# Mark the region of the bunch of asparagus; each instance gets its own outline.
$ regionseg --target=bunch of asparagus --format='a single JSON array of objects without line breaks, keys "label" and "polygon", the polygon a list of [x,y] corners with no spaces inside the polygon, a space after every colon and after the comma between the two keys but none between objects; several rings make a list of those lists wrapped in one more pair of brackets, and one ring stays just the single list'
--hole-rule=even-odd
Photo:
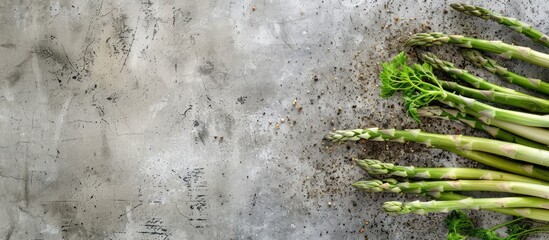
[{"label": "bunch of asparagus", "polygon": [[[388,62],[382,64],[381,81],[381,97],[388,98],[401,91],[407,112],[414,119],[419,122],[422,116],[457,121],[490,134],[494,139],[467,136],[429,133],[416,128],[403,130],[370,128],[365,129],[337,130],[326,134],[325,139],[337,142],[366,140],[377,141],[414,142],[449,151],[499,170],[489,170],[466,168],[423,168],[396,165],[368,159],[356,161],[358,165],[373,175],[383,175],[390,177],[356,182],[352,186],[368,192],[388,191],[398,193],[412,193],[426,195],[434,200],[426,202],[385,202],[382,209],[390,213],[417,213],[444,212],[463,209],[482,209],[536,220],[549,221],[549,130],[549,99],[518,91],[490,82],[439,58],[434,54],[418,49],[418,56],[423,64],[410,64],[406,53],[402,52]],[[549,69],[549,55],[529,48],[500,42],[435,32],[414,34],[404,46],[413,47],[454,44],[462,48],[464,58],[498,76],[510,83],[549,96],[549,83],[511,72],[484,53],[493,53],[508,59],[518,59]],[[549,37],[527,24],[480,7],[463,4],[451,4],[452,8],[467,14],[495,21],[525,35],[545,47],[549,47]],[[513,193],[508,197],[494,198],[472,198],[455,192],[480,191]],[[433,73],[434,68],[456,80],[452,81],[442,80]]]}]

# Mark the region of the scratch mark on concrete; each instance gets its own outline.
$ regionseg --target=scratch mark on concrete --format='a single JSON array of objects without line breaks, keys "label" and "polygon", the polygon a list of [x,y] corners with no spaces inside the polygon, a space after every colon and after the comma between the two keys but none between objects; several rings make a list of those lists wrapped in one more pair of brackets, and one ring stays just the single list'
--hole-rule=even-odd
[{"label": "scratch mark on concrete", "polygon": [[25,206],[24,204],[24,209],[20,209],[25,212],[29,205],[30,185],[29,171],[29,167],[28,160],[29,162],[28,155],[29,148],[27,144],[26,149],[26,153],[23,171],[24,171],[23,175],[24,183],[24,197],[23,195]]},{"label": "scratch mark on concrete", "polygon": [[183,116],[187,117],[186,116],[187,112],[192,109],[192,105],[189,105],[189,108],[188,108],[184,111]]},{"label": "scratch mark on concrete", "polygon": [[67,61],[71,67],[72,70],[76,72],[77,72],[76,68],[75,68],[67,54],[65,49],[63,45],[62,47],[63,51],[66,59],[67,59]]},{"label": "scratch mark on concrete", "polygon": [[118,217],[118,219],[123,218],[121,217],[125,216],[130,212],[138,207],[141,207],[139,206],[143,205],[143,203],[140,203],[134,206],[128,210],[126,211]]},{"label": "scratch mark on concrete", "polygon": [[188,111],[192,110],[193,105],[189,105],[189,107],[183,112],[185,113],[179,114],[183,116],[181,119],[176,122],[176,124],[178,124],[182,122],[187,116]]},{"label": "scratch mark on concrete", "polygon": [[15,66],[15,70],[10,73],[6,79],[7,79],[10,86],[14,86],[21,78],[24,74],[24,70],[23,65],[25,65],[28,61],[32,59],[32,54],[29,54],[27,58]]},{"label": "scratch mark on concrete", "polygon": [[5,175],[4,174],[0,172],[0,177],[14,179],[14,180],[25,181],[25,179],[23,178],[11,176]]},{"label": "scratch mark on concrete", "polygon": [[193,228],[194,230],[196,227],[192,222],[191,218],[190,218],[182,213],[177,204],[175,204],[176,209],[179,214],[180,215],[187,219],[187,220],[189,223]]},{"label": "scratch mark on concrete", "polygon": [[102,11],[103,7],[104,0],[102,0],[100,4],[100,6],[97,12],[97,15],[100,15],[101,11]]},{"label": "scratch mark on concrete", "polygon": [[140,17],[138,17],[136,24],[135,30],[133,34],[132,35],[132,41],[130,43],[129,49],[125,56],[123,64],[120,70],[121,73],[126,65],[127,60],[132,49],[135,38],[139,25]]},{"label": "scratch mark on concrete", "polygon": [[117,134],[117,136],[132,136],[143,135],[148,132],[130,132],[128,133]]},{"label": "scratch mark on concrete", "polygon": [[101,17],[107,16],[109,14],[113,12],[116,8],[113,8],[106,13],[100,16]]},{"label": "scratch mark on concrete", "polygon": [[61,109],[55,122],[54,142],[54,145],[57,146],[60,140],[61,135],[64,124],[64,120],[74,96],[75,95],[70,95],[70,96],[66,98],[64,103],[63,104]]},{"label": "scratch mark on concrete", "polygon": [[5,238],[6,240],[10,240],[13,233],[15,229],[15,227],[13,223],[10,223],[10,228],[8,230]]},{"label": "scratch mark on concrete", "polygon": [[81,137],[79,138],[75,138],[63,139],[59,141],[61,142],[67,142],[72,141],[83,140],[83,138]]}]

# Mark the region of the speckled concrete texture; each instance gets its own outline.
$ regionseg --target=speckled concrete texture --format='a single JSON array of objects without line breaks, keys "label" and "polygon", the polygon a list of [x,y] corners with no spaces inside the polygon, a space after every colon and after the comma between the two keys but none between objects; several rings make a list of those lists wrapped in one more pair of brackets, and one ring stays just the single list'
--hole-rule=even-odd
[{"label": "speckled concrete texture", "polygon": [[[406,116],[400,98],[380,99],[378,87],[379,64],[402,50],[403,41],[413,32],[440,31],[501,40],[541,49],[527,39],[498,24],[466,16],[451,10],[448,1],[327,0],[323,1],[177,1],[173,0],[67,1],[4,0],[0,2],[0,177],[0,239],[445,239],[444,214],[392,216],[380,211],[381,202],[392,199],[414,199],[386,193],[370,194],[356,191],[349,184],[367,176],[351,163],[351,158],[374,158],[406,164],[437,166],[475,166],[470,161],[442,151],[413,144],[379,143],[333,145],[321,141],[324,134],[334,128],[380,127],[417,128],[440,132],[477,134],[458,124],[431,120],[419,125]],[[549,4],[542,0],[530,1],[472,1],[522,20],[548,33]],[[512,60],[508,68],[547,80],[548,71]],[[498,82],[494,77],[463,63],[452,46],[433,49],[475,72]],[[487,226],[508,219],[502,215],[485,212],[471,212],[473,217]]]}]

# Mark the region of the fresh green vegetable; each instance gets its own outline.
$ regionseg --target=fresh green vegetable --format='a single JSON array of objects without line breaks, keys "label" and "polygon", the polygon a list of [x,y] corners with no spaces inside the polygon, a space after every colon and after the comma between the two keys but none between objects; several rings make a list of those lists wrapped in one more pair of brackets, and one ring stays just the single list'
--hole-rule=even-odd
[{"label": "fresh green vegetable", "polygon": [[487,124],[493,126],[503,129],[515,134],[523,137],[543,144],[549,146],[549,129],[528,126],[502,121],[497,120],[488,118],[466,107],[461,109],[468,114],[473,116]]},{"label": "fresh green vegetable", "polygon": [[470,5],[466,4],[450,4],[451,7],[456,10],[466,14],[482,18],[482,19],[495,21],[512,29],[515,31],[523,34],[536,42],[540,43],[546,47],[549,47],[549,37],[534,28],[530,25],[522,22],[514,18],[507,17],[498,13],[495,13],[487,9],[477,6]]},{"label": "fresh green vegetable", "polygon": [[[372,128],[334,131],[326,135],[325,139],[337,142],[367,140],[377,141],[414,142],[447,150],[506,172],[482,169],[453,167],[443,168],[400,166],[371,159],[357,160],[356,163],[372,175],[386,175],[402,179],[367,180],[354,183],[353,187],[370,192],[389,192],[421,194],[436,200],[425,202],[416,201],[408,202],[388,201],[383,206],[387,212],[400,213],[415,213],[446,212],[455,210],[446,221],[449,228],[448,239],[465,239],[470,236],[482,239],[519,239],[528,234],[549,230],[549,226],[531,229],[525,224],[524,218],[549,222],[549,168],[549,139],[549,120],[549,116],[504,109],[489,105],[480,101],[488,101],[524,109],[529,112],[549,113],[549,99],[540,98],[492,83],[456,67],[452,63],[441,60],[432,53],[419,53],[425,64],[408,64],[406,53],[400,53],[389,62],[382,63],[381,82],[381,97],[388,98],[398,92],[402,93],[406,110],[410,116],[419,122],[420,115],[460,121],[504,141],[469,136],[436,134],[414,129],[401,130]],[[435,32],[414,34],[406,43],[406,47],[456,44],[467,49],[476,49],[494,53],[510,59],[520,59],[549,69],[549,55],[526,47],[516,46],[497,41],[491,41]],[[484,57],[477,51],[465,51],[466,58],[474,58],[476,64],[504,77],[507,81],[548,94],[549,85],[537,79],[529,79],[508,71],[492,60]],[[479,7],[462,4],[452,4],[454,8],[476,16],[497,21],[514,29],[544,44],[549,44],[549,38],[525,24]],[[477,228],[459,209],[480,209],[522,217],[486,230]],[[483,198],[474,198],[456,193],[464,191],[481,191],[517,194],[512,196]],[[455,82],[443,81],[434,76],[433,68],[439,69],[458,79],[466,81],[475,88],[463,86]],[[509,237],[502,238],[494,231],[502,227],[508,227]],[[434,100],[456,109],[429,106]],[[430,181],[409,181],[414,178],[425,179]]]},{"label": "fresh green vegetable", "polygon": [[392,179],[376,180],[367,180],[356,182],[351,185],[357,188],[369,192],[377,192],[388,191],[398,193],[427,193],[435,197],[442,192],[449,191],[478,191],[499,192],[520,194],[530,196],[549,199],[549,186],[529,183],[509,181],[474,180],[458,180],[436,181],[397,182],[399,181]]},{"label": "fresh green vegetable", "polygon": [[424,132],[418,129],[397,130],[393,129],[387,129],[370,128],[366,129],[342,130],[337,130],[326,135],[325,139],[336,142],[347,141],[357,141],[361,139],[376,141],[414,142],[430,146],[452,148],[467,150],[481,151],[536,164],[543,166],[549,166],[549,151],[533,148],[518,144],[505,142],[497,140],[476,137],[457,135],[447,135]]},{"label": "fresh green vegetable", "polygon": [[438,147],[440,148],[454,153],[463,157],[468,158],[482,164],[516,174],[546,181],[549,181],[549,171],[545,168],[538,166],[530,164],[522,164],[518,162],[508,160],[508,159],[491,154],[479,151],[474,151],[456,148],[442,147]]},{"label": "fresh green vegetable", "polygon": [[482,169],[470,168],[427,168],[408,166],[399,166],[391,163],[387,163],[372,159],[364,159],[362,160],[356,160],[357,165],[369,173],[373,175],[387,174],[389,176],[393,176],[410,178],[431,179],[443,179],[454,180],[458,179],[463,180],[468,179],[475,180],[515,181],[544,185],[549,185],[544,181],[538,180],[523,176],[502,172]]},{"label": "fresh green vegetable", "polygon": [[[383,207],[386,212],[390,212],[402,214],[413,213],[422,214],[434,212],[446,212],[454,210],[473,209],[484,209],[507,208],[534,208],[549,209],[549,200],[535,197],[513,197],[491,198],[472,198],[471,197],[461,200],[447,200],[449,201],[432,200],[427,202],[415,201],[409,202],[389,201],[384,203]],[[544,216],[532,216],[531,218],[536,220],[549,221],[549,215]]]},{"label": "fresh green vegetable", "polygon": [[[524,236],[535,233],[542,232],[547,232],[549,228],[543,227],[531,228],[524,217],[517,218],[487,229],[479,228],[475,226],[475,225],[467,215],[461,211],[457,210],[449,213],[449,214],[445,221],[449,229],[448,238],[450,240],[465,239],[468,237],[474,237],[487,240],[514,240],[523,239]],[[503,227],[507,227],[507,237],[499,237],[495,230],[502,228]]]},{"label": "fresh green vegetable", "polygon": [[463,86],[455,82],[439,80],[438,81],[445,90],[450,91],[456,92],[464,96],[474,98],[478,100],[484,100],[516,107],[532,112],[541,113],[549,113],[549,100],[547,100],[531,96],[511,94],[499,92],[492,90],[480,90]]},{"label": "fresh green vegetable", "polygon": [[[423,107],[418,110],[418,115],[424,117],[432,117],[463,122],[471,127],[485,132],[497,139],[508,142],[513,142],[527,146],[545,150],[549,150],[549,147],[540,143],[518,135],[519,134],[527,136],[539,140],[543,140],[544,135],[540,137],[540,133],[547,131],[548,133],[546,137],[549,144],[549,131],[543,129],[512,124],[495,120],[490,122],[503,126],[506,126],[519,133],[515,134],[505,130],[496,126],[491,126],[474,117],[469,115],[465,112],[460,111],[455,109],[438,107],[439,106],[426,106],[428,107]],[[473,114],[479,116],[474,112],[470,112]],[[533,135],[531,137],[530,131]]]},{"label": "fresh green vegetable", "polygon": [[478,67],[482,67],[494,74],[501,76],[505,80],[509,82],[523,87],[529,89],[533,90],[549,95],[549,83],[544,82],[539,79],[528,78],[515,73],[498,64],[494,59],[483,56],[481,53],[475,50],[462,50],[461,52],[465,59],[466,59],[474,64]]},{"label": "fresh green vegetable", "polygon": [[[549,210],[537,208],[532,208],[529,207],[525,208],[502,208],[484,209],[491,211],[508,215],[515,216],[523,218],[527,216],[535,216],[544,217],[549,215]],[[453,192],[443,192],[435,196],[424,194],[427,198],[428,197],[439,200],[463,200],[471,197]]]},{"label": "fresh green vegetable", "polygon": [[[391,62],[382,64],[384,70],[381,72],[382,90],[382,97],[387,97],[391,96],[398,91],[402,91],[405,101],[405,105],[410,116],[419,122],[419,117],[417,113],[418,108],[427,105],[434,100],[445,102],[449,102],[462,108],[467,107],[479,113],[484,117],[488,119],[496,119],[529,126],[549,127],[549,116],[544,116],[502,109],[485,104],[473,99],[461,96],[444,90],[438,82],[438,78],[433,73],[430,66],[426,64],[421,65],[415,64],[411,67],[407,65],[407,57],[404,53],[400,53]],[[430,83],[423,80],[428,78]]]},{"label": "fresh green vegetable", "polygon": [[409,38],[405,44],[406,47],[421,46],[427,46],[447,44],[456,44],[463,48],[471,48],[494,53],[498,54],[506,58],[522,60],[534,64],[547,68],[549,68],[549,55],[531,49],[526,47],[512,45],[504,43],[500,41],[491,41],[467,37],[460,35],[449,35],[438,32],[434,32],[432,33],[418,33]]},{"label": "fresh green vegetable", "polygon": [[468,83],[472,86],[478,89],[487,90],[517,95],[530,96],[518,91],[491,83],[482,78],[481,78],[470,73],[466,70],[455,67],[451,62],[441,60],[437,56],[432,53],[426,52],[421,52],[418,57],[424,62],[429,64],[434,68],[442,71],[448,74],[454,78],[462,80]]},{"label": "fresh green vegetable", "polygon": [[448,236],[448,240],[465,240],[469,236],[475,236],[474,232],[476,228],[474,224],[468,216],[461,211],[452,211],[445,220],[449,230]]}]

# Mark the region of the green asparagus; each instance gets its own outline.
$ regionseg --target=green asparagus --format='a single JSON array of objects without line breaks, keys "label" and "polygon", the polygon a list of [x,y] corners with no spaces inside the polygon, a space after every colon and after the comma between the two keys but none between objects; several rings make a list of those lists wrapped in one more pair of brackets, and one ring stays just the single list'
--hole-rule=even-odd
[{"label": "green asparagus", "polygon": [[[445,102],[450,102],[462,108],[467,107],[481,114],[488,119],[496,119],[529,126],[549,127],[549,116],[544,116],[497,108],[480,102],[476,100],[455,94],[444,90],[438,82],[438,78],[433,73],[430,66],[427,64],[420,65],[416,64],[411,67],[407,65],[407,57],[404,53],[400,53],[391,62],[382,64],[383,68],[380,76],[382,83],[381,87],[382,89],[381,93],[382,97],[388,97],[399,91],[403,92],[406,108],[410,116],[419,122],[419,117],[417,113],[418,108],[427,105],[434,100]],[[430,83],[423,80],[428,78]]]},{"label": "green asparagus", "polygon": [[528,147],[523,145],[496,140],[469,136],[436,134],[432,133],[424,132],[418,129],[397,130],[393,129],[388,129],[369,128],[365,129],[339,130],[329,133],[324,138],[335,142],[348,141],[357,141],[361,139],[377,141],[415,142],[431,146],[439,147],[456,148],[464,150],[472,150],[486,152],[514,159],[532,163],[544,166],[549,166],[549,151]]},{"label": "green asparagus", "polygon": [[527,126],[506,122],[488,118],[466,107],[462,109],[466,113],[477,118],[483,122],[488,125],[495,126],[499,128],[507,130],[507,131],[523,137],[543,144],[546,146],[549,146],[549,129]]},{"label": "green asparagus", "polygon": [[547,199],[549,199],[549,186],[529,183],[509,181],[474,180],[458,180],[436,181],[399,182],[393,179],[389,179],[379,180],[375,179],[356,182],[351,185],[357,188],[369,192],[377,192],[388,191],[396,193],[425,193],[432,196],[436,196],[443,192],[450,191],[452,192],[457,191],[479,191],[498,192],[519,194]]},{"label": "green asparagus", "polygon": [[[528,218],[537,219],[544,217],[549,216],[549,210],[537,208],[525,207],[527,208],[498,208],[484,209],[491,211],[509,215]],[[431,195],[426,193],[423,193],[424,196],[432,198],[432,199],[448,201],[453,200],[463,200],[471,197],[464,195],[453,192],[442,192],[439,194],[435,194],[436,196]]]},{"label": "green asparagus", "polygon": [[[383,207],[386,212],[398,213],[400,214],[413,213],[422,214],[434,212],[448,212],[453,210],[470,209],[494,209],[517,208],[534,208],[549,209],[549,200],[535,197],[513,197],[491,198],[469,198],[471,197],[460,200],[439,201],[435,200],[424,202],[416,201],[403,203],[398,201],[391,201],[383,203]],[[545,215],[541,216],[528,216],[531,218],[544,221],[549,221],[549,215]]]},{"label": "green asparagus", "polygon": [[494,74],[501,76],[505,80],[509,82],[523,87],[529,89],[533,90],[549,95],[549,83],[544,82],[539,79],[528,78],[520,75],[508,70],[504,67],[498,64],[494,59],[483,56],[481,53],[475,50],[463,50],[461,52],[465,59],[466,59],[474,64],[479,67],[482,67]]},{"label": "green asparagus", "polygon": [[490,122],[501,126],[505,126],[514,130],[517,134],[511,132],[495,126],[491,126],[474,117],[477,113],[471,111],[471,115],[455,109],[438,107],[439,106],[426,106],[428,107],[423,107],[418,110],[418,115],[424,117],[432,117],[463,122],[471,127],[485,132],[497,139],[508,142],[512,142],[544,150],[549,150],[548,146],[521,136],[519,135],[525,135],[528,137],[532,137],[535,139],[544,139],[543,135],[540,136],[540,133],[548,132],[545,138],[549,141],[549,131],[543,129],[512,124],[495,120]]},{"label": "green asparagus", "polygon": [[476,76],[463,69],[456,68],[451,62],[441,60],[435,55],[431,53],[427,52],[422,52],[419,54],[419,58],[430,65],[435,69],[443,71],[453,77],[464,81],[468,83],[474,87],[478,89],[487,90],[491,90],[499,92],[517,95],[530,96],[528,95],[512,89],[500,86],[496,84],[491,83],[482,78]]},{"label": "green asparagus", "polygon": [[464,96],[474,98],[478,100],[482,100],[489,101],[506,105],[517,107],[531,112],[542,113],[549,113],[549,100],[539,98],[531,96],[511,94],[496,91],[492,90],[480,90],[463,86],[455,82],[439,80],[439,82],[443,88],[448,91],[454,91]]},{"label": "green asparagus", "polygon": [[387,163],[371,159],[364,159],[362,160],[356,160],[357,165],[358,165],[372,175],[386,174],[389,176],[394,176],[411,178],[432,179],[447,179],[454,180],[458,179],[463,180],[469,179],[470,180],[485,180],[508,181],[514,181],[545,185],[549,184],[543,181],[523,176],[508,173],[489,170],[472,168],[427,168],[408,166],[399,166],[391,163]]},{"label": "green asparagus", "polygon": [[508,159],[491,154],[479,151],[474,151],[455,148],[445,147],[438,147],[440,148],[454,153],[458,155],[463,157],[468,158],[482,164],[505,171],[516,174],[546,181],[549,181],[549,171],[545,168],[531,164],[522,164],[518,162],[508,160]]},{"label": "green asparagus", "polygon": [[450,4],[451,7],[456,10],[466,14],[482,18],[482,19],[495,21],[512,29],[517,32],[521,33],[535,41],[540,43],[546,47],[549,47],[549,37],[534,28],[530,25],[517,20],[518,19],[507,17],[502,15],[481,7],[465,4]]},{"label": "green asparagus", "polygon": [[461,47],[466,48],[472,48],[498,54],[506,58],[522,60],[534,64],[547,68],[549,68],[549,55],[531,49],[527,47],[517,46],[504,43],[500,41],[491,41],[467,37],[460,35],[449,35],[438,32],[434,32],[432,33],[418,33],[409,38],[405,44],[406,47],[421,46],[427,46],[447,44],[456,44]]}]

